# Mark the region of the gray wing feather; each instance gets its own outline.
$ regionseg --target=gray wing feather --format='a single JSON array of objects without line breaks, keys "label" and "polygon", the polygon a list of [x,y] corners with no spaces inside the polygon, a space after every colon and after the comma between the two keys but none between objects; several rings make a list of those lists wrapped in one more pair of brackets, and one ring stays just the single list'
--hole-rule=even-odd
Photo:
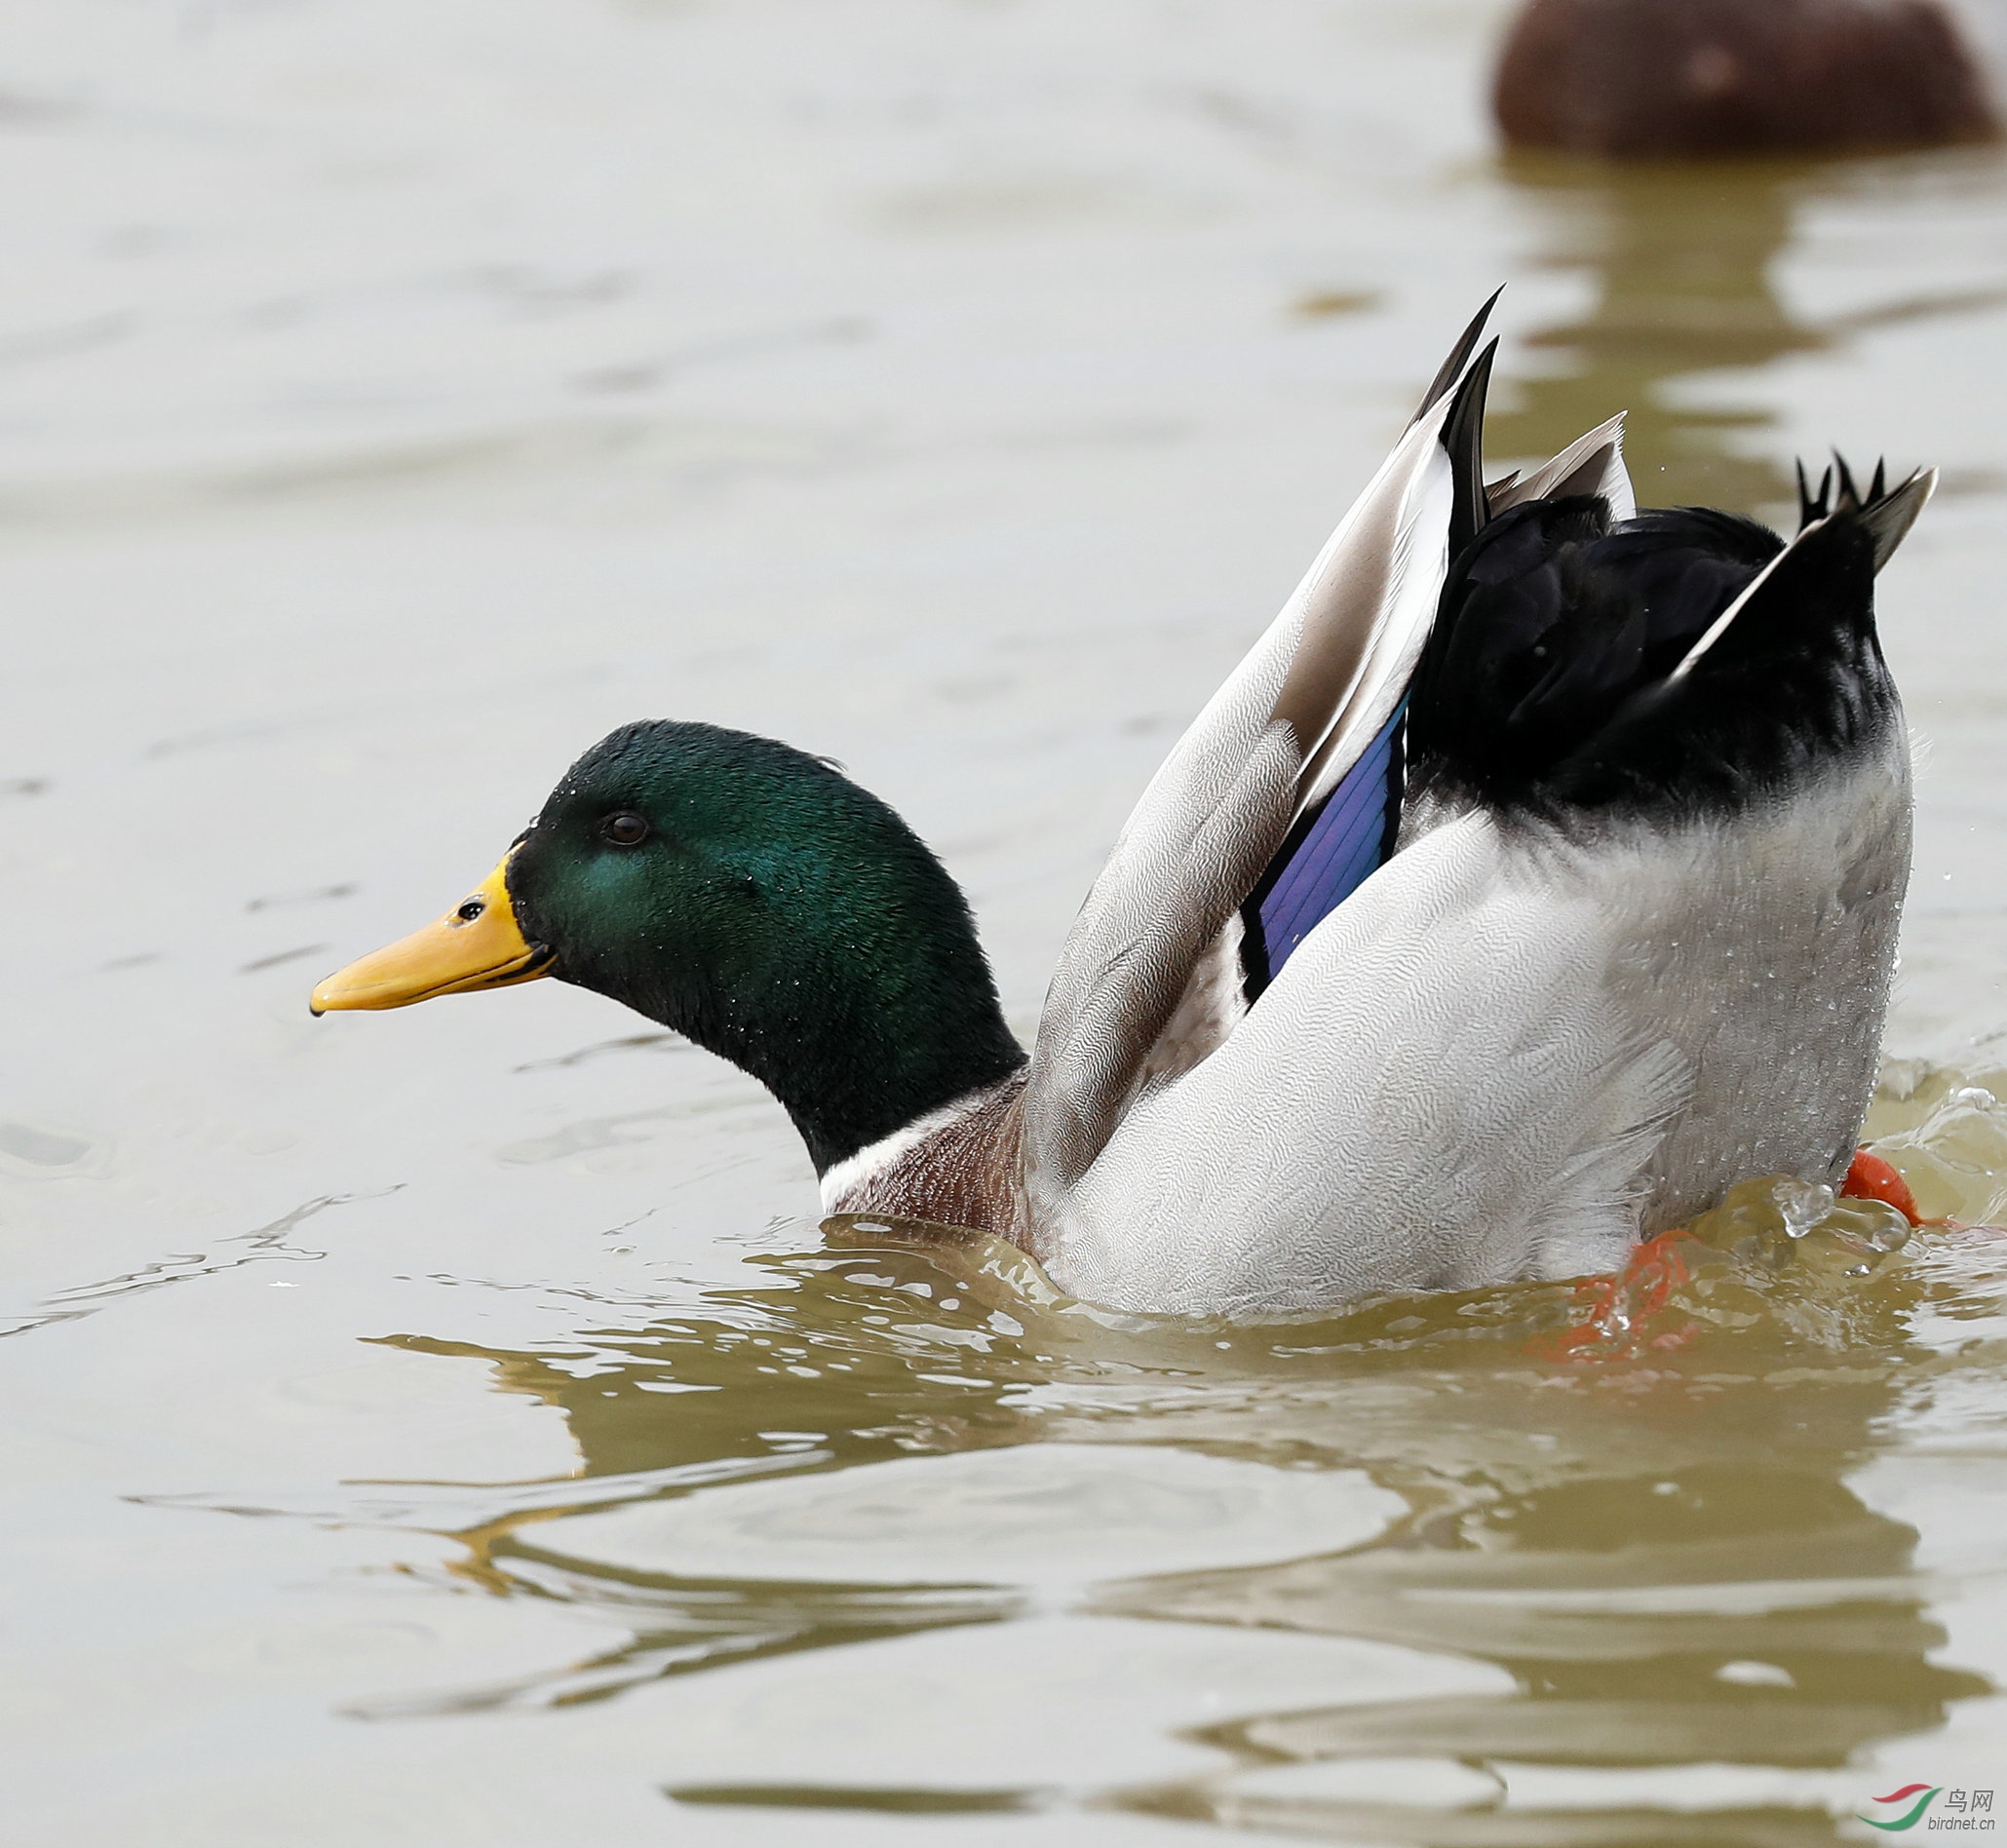
[{"label": "gray wing feather", "polygon": [[1438,439],[1448,403],[1441,400],[1415,421],[1327,545],[1280,615],[1177,745],[1139,801],[1070,932],[1048,995],[1030,1066],[1024,1104],[1024,1175],[1035,1228],[1042,1208],[1084,1174],[1118,1123],[1152,1054],[1202,968],[1216,961],[1242,903],[1305,807],[1340,777],[1395,710],[1428,631],[1445,573],[1451,485],[1448,460]]}]

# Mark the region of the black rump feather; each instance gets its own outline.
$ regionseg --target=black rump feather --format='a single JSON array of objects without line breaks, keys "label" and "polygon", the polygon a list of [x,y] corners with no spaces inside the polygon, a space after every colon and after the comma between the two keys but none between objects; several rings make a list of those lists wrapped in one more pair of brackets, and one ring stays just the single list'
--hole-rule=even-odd
[{"label": "black rump feather", "polygon": [[[1413,684],[1407,738],[1411,791],[1556,821],[1586,811],[1702,815],[1740,809],[1883,735],[1899,710],[1874,635],[1872,582],[1884,550],[1878,532],[1922,500],[1911,481],[1885,496],[1881,470],[1865,497],[1842,462],[1814,494],[1799,477],[1805,527],[1785,557],[1779,537],[1751,520],[1707,509],[1650,510],[1615,525],[1602,498],[1578,495],[1512,507],[1454,552],[1441,604]],[[1726,629],[1699,645],[1743,594],[1751,593]]]},{"label": "black rump feather", "polygon": [[[1845,459],[1835,452],[1833,464],[1824,470],[1816,494],[1810,488],[1801,459],[1796,465],[1800,531],[1836,511],[1833,490],[1836,471],[1839,493],[1837,512],[1857,513],[1893,497],[1887,491],[1885,459],[1878,459],[1868,491],[1863,495]],[[1899,494],[1917,479],[1913,477],[1897,490]]]}]

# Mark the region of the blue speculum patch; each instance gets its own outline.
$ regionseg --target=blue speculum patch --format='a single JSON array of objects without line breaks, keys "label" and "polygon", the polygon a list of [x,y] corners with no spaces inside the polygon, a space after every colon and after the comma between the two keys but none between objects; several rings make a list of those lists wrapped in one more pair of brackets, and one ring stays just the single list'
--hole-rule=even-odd
[{"label": "blue speculum patch", "polygon": [[1245,917],[1251,939],[1247,960],[1252,989],[1256,991],[1275,976],[1315,926],[1349,896],[1388,857],[1397,826],[1403,782],[1402,730],[1406,713],[1405,701],[1304,828],[1300,824],[1264,877]]}]

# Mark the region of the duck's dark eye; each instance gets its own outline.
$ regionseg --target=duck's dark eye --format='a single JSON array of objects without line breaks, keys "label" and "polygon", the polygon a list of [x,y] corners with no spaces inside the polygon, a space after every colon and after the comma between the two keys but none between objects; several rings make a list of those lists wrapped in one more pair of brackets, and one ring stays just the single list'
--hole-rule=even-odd
[{"label": "duck's dark eye", "polygon": [[649,825],[645,817],[631,811],[623,811],[608,817],[601,825],[601,835],[613,844],[625,847],[635,846],[646,839],[650,831]]}]

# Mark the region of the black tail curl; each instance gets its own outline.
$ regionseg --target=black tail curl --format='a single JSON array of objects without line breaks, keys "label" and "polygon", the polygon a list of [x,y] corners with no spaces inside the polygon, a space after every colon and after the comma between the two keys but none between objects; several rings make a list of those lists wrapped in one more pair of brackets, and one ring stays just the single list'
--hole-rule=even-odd
[{"label": "black tail curl", "polygon": [[[1407,740],[1412,795],[1562,821],[1590,812],[1631,813],[1662,820],[1734,811],[1777,795],[1886,736],[1901,711],[1875,638],[1872,579],[1928,497],[1930,478],[1914,475],[1891,492],[1879,465],[1865,495],[1838,458],[1813,494],[1800,470],[1801,531],[1788,546],[1764,526],[1733,514],[1698,508],[1647,511],[1616,523],[1602,497],[1578,495],[1514,505],[1454,548],[1441,605],[1413,682]],[[1482,414],[1482,379],[1445,439],[1460,488],[1480,480],[1475,431]]]}]

